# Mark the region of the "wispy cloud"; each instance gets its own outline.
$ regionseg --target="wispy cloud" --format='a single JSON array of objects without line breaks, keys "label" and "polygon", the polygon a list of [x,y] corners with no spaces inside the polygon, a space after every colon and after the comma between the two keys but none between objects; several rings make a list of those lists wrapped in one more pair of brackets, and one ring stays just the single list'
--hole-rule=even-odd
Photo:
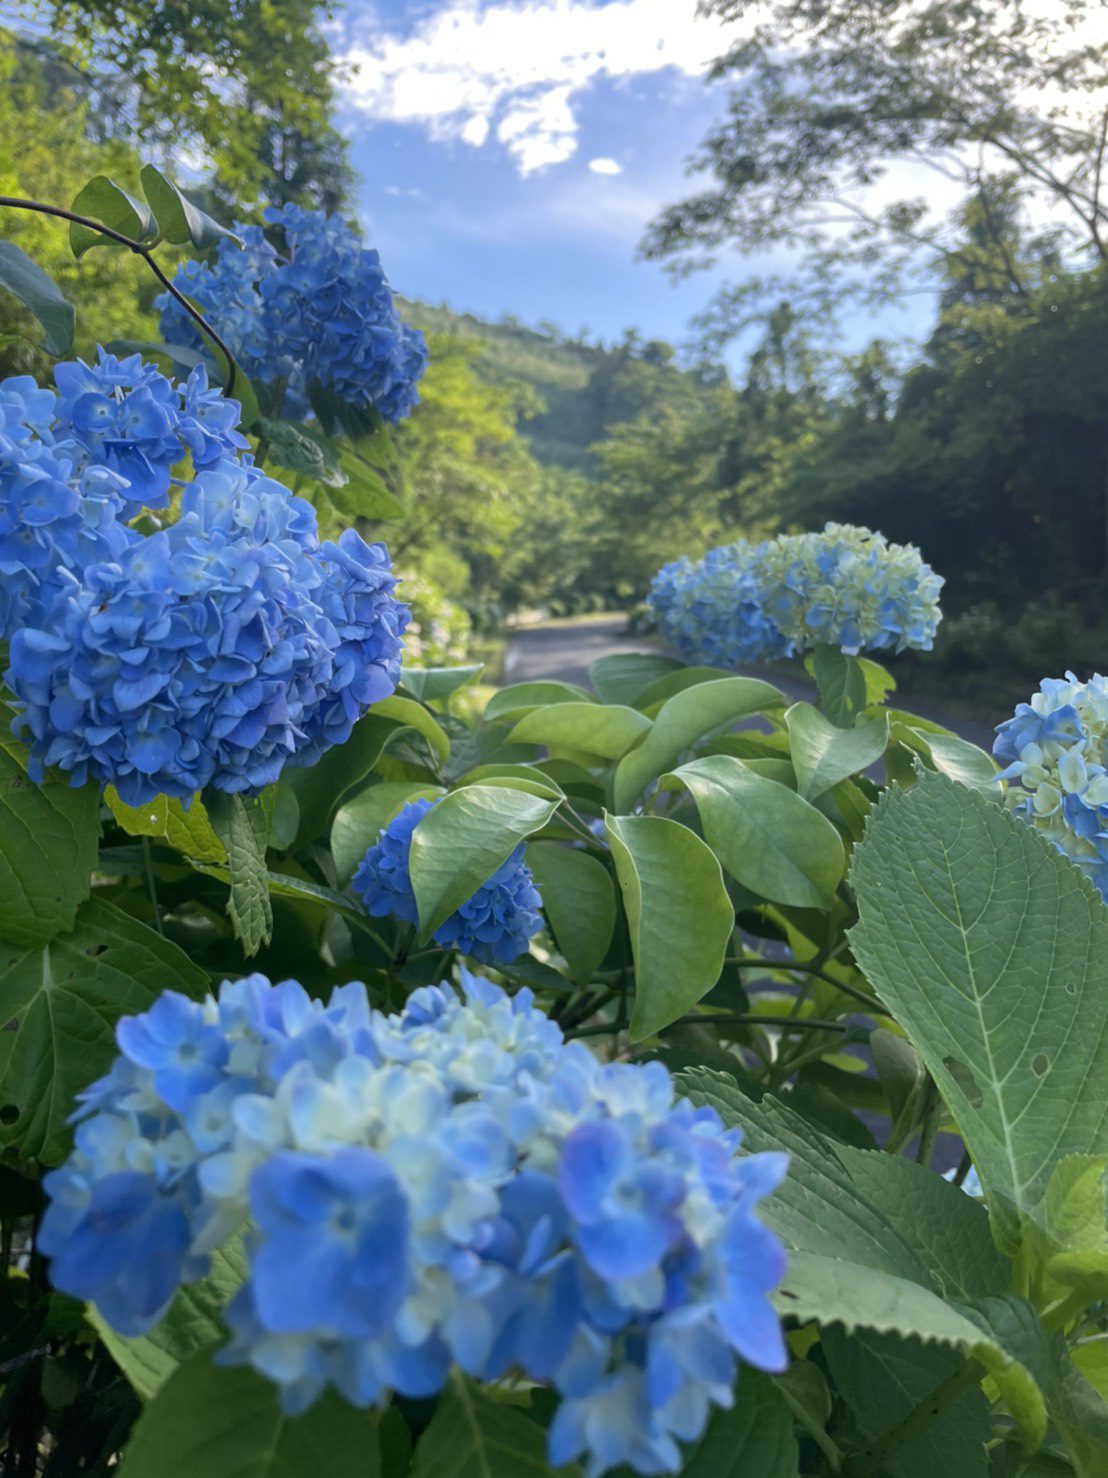
[{"label": "wispy cloud", "polygon": [[[688,76],[700,75],[735,33],[697,15],[697,0],[533,0],[446,0],[441,9],[402,34],[390,31],[380,17],[351,19],[346,53],[348,102],[370,119],[421,125],[432,138],[458,140],[478,149],[494,141],[507,150],[524,175],[567,161],[578,145],[577,98],[600,78],[624,79],[670,68]],[[595,173],[619,173],[617,161],[599,159]]]},{"label": "wispy cloud", "polygon": [[608,157],[596,157],[589,161],[588,168],[592,173],[604,176],[615,176],[622,173],[622,165],[615,159]]}]

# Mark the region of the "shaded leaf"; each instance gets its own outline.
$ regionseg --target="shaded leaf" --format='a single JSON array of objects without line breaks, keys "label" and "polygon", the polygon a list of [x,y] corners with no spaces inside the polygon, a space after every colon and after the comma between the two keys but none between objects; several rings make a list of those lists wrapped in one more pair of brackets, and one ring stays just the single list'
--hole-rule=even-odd
[{"label": "shaded leaf", "polygon": [[527,846],[526,861],[531,870],[558,948],[565,958],[572,976],[580,986],[587,984],[604,959],[613,935],[616,917],[615,891],[609,872],[600,861],[586,852],[553,843],[533,842]]},{"label": "shaded leaf", "polygon": [[14,243],[0,239],[0,287],[10,292],[29,309],[44,329],[46,351],[55,358],[62,358],[72,350],[75,331],[75,310],[48,275]]}]

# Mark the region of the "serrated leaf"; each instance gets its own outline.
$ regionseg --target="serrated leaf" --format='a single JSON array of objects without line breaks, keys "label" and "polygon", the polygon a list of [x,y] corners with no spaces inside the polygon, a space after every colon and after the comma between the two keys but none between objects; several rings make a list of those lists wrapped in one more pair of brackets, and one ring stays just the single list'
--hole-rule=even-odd
[{"label": "serrated leaf", "polygon": [[0,937],[20,946],[38,946],[73,926],[79,905],[89,895],[91,873],[96,864],[100,826],[96,787],[73,788],[52,771],[40,786],[26,774],[26,750],[7,730],[8,709],[0,704]]},{"label": "serrated leaf", "polygon": [[205,793],[205,802],[213,829],[226,850],[230,889],[227,910],[235,937],[240,941],[245,955],[249,957],[272,938],[273,918],[265,856],[268,837],[268,818],[258,800],[211,789]]},{"label": "serrated leaf", "polygon": [[191,244],[203,251],[225,237],[242,244],[240,238],[233,232],[222,226],[192,202],[179,188],[152,165],[146,163],[140,171],[140,178],[144,192],[155,216],[160,233],[165,240],[173,244]]},{"label": "serrated leaf", "polygon": [[523,840],[546,825],[559,802],[522,791],[491,786],[471,786],[448,794],[417,825],[413,833],[410,857],[410,876],[418,908],[421,937],[426,939],[497,870]]},{"label": "serrated leaf", "polygon": [[673,765],[683,751],[705,734],[754,714],[785,705],[785,696],[772,685],[753,678],[731,677],[702,683],[677,694],[662,705],[646,738],[620,761],[615,774],[613,799],[616,812],[628,811],[645,787]]},{"label": "serrated leaf", "polygon": [[888,792],[872,815],[865,840],[856,852],[852,875],[861,919],[850,935],[855,956],[880,997],[907,1031],[954,1115],[981,1177],[995,1232],[1006,1251],[1016,1251],[1022,1218],[1036,1220],[1053,1166],[1066,1154],[1104,1154],[1108,1148],[1108,1101],[1098,1087],[1108,1080],[1108,910],[1087,879],[1035,830],[980,793],[925,771],[911,790]]},{"label": "serrated leaf", "polygon": [[865,770],[882,756],[888,743],[889,731],[888,720],[884,716],[863,722],[850,729],[841,728],[830,722],[814,706],[802,702],[794,705],[784,714],[790,740],[790,753],[800,795],[811,802],[848,777]]},{"label": "serrated leaf", "polygon": [[555,1472],[563,1478],[581,1478],[576,1464],[553,1470],[546,1459],[546,1435],[542,1427],[517,1407],[491,1398],[472,1383],[457,1373],[439,1400],[433,1417],[416,1446],[410,1478],[551,1478]]},{"label": "serrated leaf", "polygon": [[635,965],[636,991],[629,1032],[633,1040],[641,1040],[675,1021],[705,996],[719,978],[734,925],[734,913],[715,854],[693,831],[668,818],[648,816],[617,817],[605,814],[605,822],[628,923]]},{"label": "serrated leaf", "polygon": [[268,457],[279,466],[294,473],[304,475],[330,488],[340,488],[349,480],[341,465],[338,448],[327,438],[296,421],[260,416],[255,425],[256,433],[268,446]]},{"label": "serrated leaf", "polygon": [[[82,188],[71,204],[74,212],[96,220],[134,241],[151,240],[156,233],[153,215],[144,203],[135,199],[108,177],[98,174]],[[95,245],[119,248],[123,245],[89,227],[73,222],[69,227],[70,244],[73,255],[78,258]]]},{"label": "serrated leaf", "polygon": [[741,761],[726,755],[713,755],[686,763],[666,778],[686,786],[695,801],[706,841],[735,880],[763,899],[796,907],[827,909],[844,872],[846,859],[842,841],[833,824],[808,802],[776,780],[757,773],[751,766],[776,762]]},{"label": "serrated leaf", "polygon": [[67,1122],[77,1092],[108,1070],[115,1055],[114,1024],[122,1015],[144,1011],[165,988],[198,997],[204,993],[209,977],[182,950],[113,905],[92,897],[78,911],[74,927],[39,950],[0,944],[0,993],[9,1030],[0,1033],[0,1119],[0,1142],[18,1149],[24,1155],[53,1165],[63,1157],[71,1137]]},{"label": "serrated leaf", "polygon": [[72,350],[75,331],[75,310],[46,272],[12,242],[0,240],[0,287],[11,293],[31,311],[44,330],[46,351],[55,358],[62,358]]},{"label": "serrated leaf", "polygon": [[609,655],[595,660],[588,668],[589,682],[602,703],[637,706],[636,700],[642,692],[659,678],[682,669],[683,665],[678,660],[657,652],[634,652]]},{"label": "serrated leaf", "polygon": [[614,931],[616,916],[615,890],[609,873],[602,863],[588,853],[554,843],[532,842],[527,847],[526,860],[543,901],[543,907],[559,950],[566,960],[573,979],[582,986],[588,983],[604,959]]},{"label": "serrated leaf", "polygon": [[613,759],[623,755],[650,727],[650,721],[634,709],[617,705],[602,705],[590,701],[557,703],[532,710],[519,720],[508,735],[508,742],[535,744]]},{"label": "serrated leaf", "polygon": [[382,1478],[375,1416],[354,1409],[333,1393],[324,1394],[303,1416],[291,1417],[282,1412],[277,1385],[248,1367],[224,1368],[215,1366],[204,1354],[179,1367],[159,1390],[136,1423],[117,1471],[121,1478],[232,1478],[319,1478],[321,1456],[325,1455],[326,1478]]},{"label": "serrated leaf", "polygon": [[340,885],[346,886],[368,849],[375,844],[382,828],[386,826],[408,801],[425,798],[432,799],[444,793],[440,787],[423,786],[413,782],[382,782],[367,787],[338,809],[332,824],[330,841],[332,856]]},{"label": "serrated leaf", "polygon": [[202,801],[196,796],[187,812],[180,801],[161,794],[143,806],[132,807],[123,802],[114,787],[107,786],[104,793],[104,800],[122,829],[132,836],[146,836],[164,840],[187,857],[204,862],[220,863],[226,860],[226,851],[213,829]]}]

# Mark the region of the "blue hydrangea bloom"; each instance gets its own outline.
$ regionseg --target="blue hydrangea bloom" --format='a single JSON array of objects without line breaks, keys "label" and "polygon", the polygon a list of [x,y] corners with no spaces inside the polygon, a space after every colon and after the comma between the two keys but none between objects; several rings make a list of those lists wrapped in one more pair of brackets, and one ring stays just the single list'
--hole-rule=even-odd
[{"label": "blue hydrangea bloom", "polygon": [[887,543],[883,536],[861,527],[828,524],[821,534],[785,535],[755,545],[742,541],[712,550],[699,561],[677,560],[659,570],[648,598],[660,632],[687,661],[726,668],[772,660],[827,643],[851,654],[866,650],[931,649],[940,618],[938,599],[943,582],[922,559],[917,548]]},{"label": "blue hydrangea bloom", "polygon": [[[371,1011],[362,985],[341,986],[326,1002],[311,999],[294,981],[272,986],[261,975],[222,985],[217,998],[149,1013],[119,1026],[120,1059],[82,1097],[73,1153],[45,1182],[49,1200],[39,1239],[58,1287],[94,1302],[115,1327],[134,1335],[155,1324],[180,1284],[202,1276],[211,1252],[244,1227],[250,1276],[226,1309],[233,1340],[220,1359],[251,1365],[279,1385],[286,1410],[303,1411],[330,1385],[357,1405],[437,1393],[454,1365],[483,1381],[518,1373],[551,1386],[561,1398],[548,1438],[553,1465],[581,1458],[590,1478],[626,1462],[643,1475],[679,1471],[680,1443],[698,1438],[714,1407],[731,1404],[739,1360],[771,1371],[784,1368],[786,1352],[769,1296],[784,1273],[784,1251],[756,1214],[786,1170],[783,1154],[742,1155],[738,1131],[725,1129],[714,1110],[679,1100],[661,1064],[600,1063],[581,1042],[567,1043],[525,990],[511,999],[498,987],[467,974],[464,1001],[446,987],[425,987],[394,1017]],[[181,1075],[181,1048],[190,1041],[211,1072]]]},{"label": "blue hydrangea bloom", "polygon": [[[377,252],[364,248],[355,234],[339,217],[290,205],[265,210],[266,221],[283,234],[287,255],[279,255],[258,227],[239,227],[245,247],[223,239],[211,267],[190,261],[179,271],[177,282],[211,318],[247,374],[267,385],[281,379],[286,385],[283,415],[309,416],[308,388],[315,382],[355,408],[373,406],[393,425],[411,413],[418,400],[417,385],[426,368],[429,354],[421,332],[401,322]],[[158,299],[165,339],[202,351],[207,348],[194,322],[168,294]]]},{"label": "blue hydrangea bloom", "polygon": [[[541,929],[541,898],[534,885],[532,874],[523,861],[524,849],[522,845],[435,931],[434,940],[485,963],[508,963],[527,951],[529,939]],[[352,885],[373,917],[394,917],[411,924],[418,923],[418,911],[410,877],[409,863],[413,831],[437,802],[422,798],[408,802],[379,834],[378,841],[368,849],[353,876]]]},{"label": "blue hydrangea bloom", "polygon": [[1004,768],[997,779],[1012,782],[1005,797],[1010,808],[1046,836],[1090,877],[1102,895],[1108,900],[1108,679],[1097,674],[1082,684],[1071,671],[1063,679],[1044,679],[1030,703],[1019,703],[1013,717],[998,726],[992,753]]},{"label": "blue hydrangea bloom", "polygon": [[60,568],[40,595],[35,623],[21,625],[12,638],[7,682],[23,709],[17,723],[30,745],[30,773],[37,779],[49,765],[68,772],[73,783],[113,783],[128,804],[141,805],[160,793],[186,800],[209,784],[226,791],[255,792],[276,780],[286,764],[310,764],[328,747],[345,741],[357,717],[396,688],[407,610],[391,594],[395,585],[384,546],[368,546],[350,529],[337,542],[319,542],[313,508],[249,465],[223,461],[198,475],[182,492],[180,518],[169,527],[144,538],[131,532],[113,559],[74,570]]}]

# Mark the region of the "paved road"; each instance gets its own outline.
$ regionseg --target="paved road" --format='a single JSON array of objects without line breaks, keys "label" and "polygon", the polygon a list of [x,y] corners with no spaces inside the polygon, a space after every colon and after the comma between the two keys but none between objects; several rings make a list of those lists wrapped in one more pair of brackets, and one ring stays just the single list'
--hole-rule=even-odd
[{"label": "paved road", "polygon": [[[555,679],[587,685],[589,665],[600,657],[621,653],[657,651],[665,648],[650,635],[627,635],[625,616],[617,615],[600,619],[521,629],[511,636],[504,659],[503,684],[540,679]],[[991,749],[993,732],[987,725],[963,718],[953,718],[936,711],[930,704],[915,704],[906,699],[905,706],[924,717],[930,718],[986,749]],[[769,679],[794,699],[813,699],[815,688],[805,677],[773,673]],[[750,668],[751,675],[762,676],[755,670]]]}]

